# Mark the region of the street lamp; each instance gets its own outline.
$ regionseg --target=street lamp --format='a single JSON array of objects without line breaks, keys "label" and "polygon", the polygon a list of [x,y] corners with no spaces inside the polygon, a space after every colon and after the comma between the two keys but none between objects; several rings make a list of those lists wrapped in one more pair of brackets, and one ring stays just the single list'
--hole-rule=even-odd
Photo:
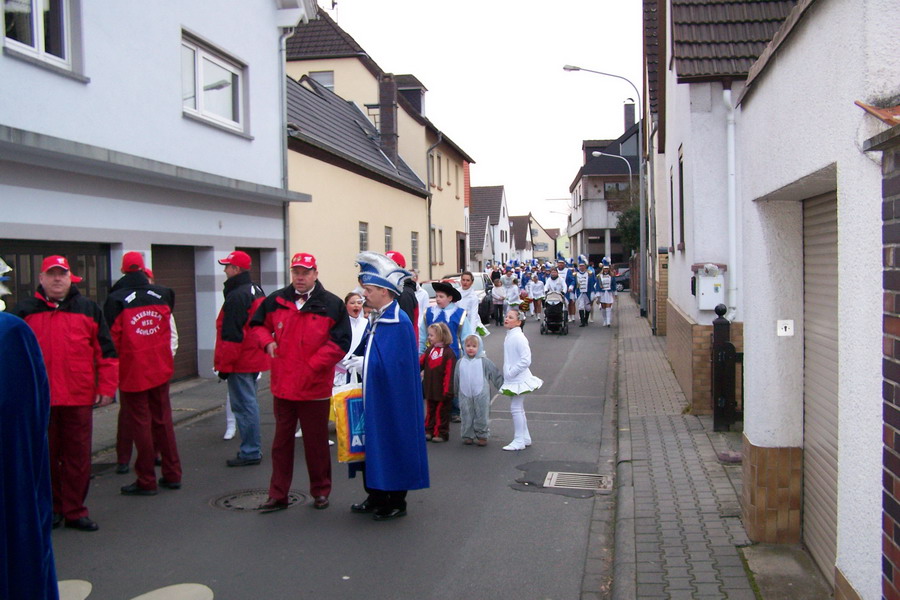
[{"label": "street lamp", "polygon": [[641,101],[641,94],[635,84],[625,77],[610,73],[593,70],[571,65],[566,65],[562,68],[566,71],[582,71],[615,78],[626,81],[635,91],[640,108],[639,119],[638,143],[639,165],[639,186],[640,196],[639,200],[640,238],[640,275],[642,279],[640,287],[640,310],[642,316],[646,316],[647,309],[646,304],[646,283],[648,279],[646,271],[646,258],[647,250],[646,246],[645,223],[646,217],[644,171],[643,139],[644,135],[644,107]]}]

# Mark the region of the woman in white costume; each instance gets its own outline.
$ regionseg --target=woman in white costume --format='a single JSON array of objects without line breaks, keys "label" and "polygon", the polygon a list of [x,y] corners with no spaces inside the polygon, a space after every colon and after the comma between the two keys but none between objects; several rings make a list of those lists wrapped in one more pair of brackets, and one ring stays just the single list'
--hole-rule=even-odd
[{"label": "woman in white costume", "polygon": [[610,265],[604,264],[601,269],[600,273],[597,277],[596,286],[597,292],[595,298],[600,303],[604,321],[604,326],[611,327],[612,305],[617,294],[615,277],[610,274]]},{"label": "woman in white costume", "polygon": [[531,354],[529,343],[522,329],[525,316],[520,310],[512,309],[507,313],[504,323],[507,333],[504,344],[503,384],[499,392],[511,397],[510,409],[514,428],[514,440],[502,449],[507,451],[522,450],[532,444],[524,408],[524,395],[540,388],[544,382],[530,372]]}]

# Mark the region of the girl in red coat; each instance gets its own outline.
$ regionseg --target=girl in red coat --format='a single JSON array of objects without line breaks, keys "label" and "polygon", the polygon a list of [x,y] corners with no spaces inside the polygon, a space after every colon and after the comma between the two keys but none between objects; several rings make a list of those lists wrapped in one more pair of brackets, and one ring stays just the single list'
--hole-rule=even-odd
[{"label": "girl in red coat", "polygon": [[420,366],[423,372],[423,391],[427,404],[425,424],[425,439],[436,443],[448,441],[452,401],[454,395],[452,381],[456,358],[454,353],[449,347],[452,343],[452,336],[447,324],[440,322],[429,326],[427,332],[428,349],[420,356]]}]

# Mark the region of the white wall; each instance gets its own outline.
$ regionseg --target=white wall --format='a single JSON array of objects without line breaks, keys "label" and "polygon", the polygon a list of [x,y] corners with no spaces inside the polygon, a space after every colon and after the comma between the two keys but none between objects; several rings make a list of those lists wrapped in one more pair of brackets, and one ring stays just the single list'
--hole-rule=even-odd
[{"label": "white wall", "polygon": [[[0,124],[127,153],[219,175],[277,187],[281,186],[279,30],[275,23],[275,3],[271,0],[248,0],[225,2],[214,0],[198,0],[176,3],[151,3],[134,0],[81,0],[85,75],[91,80],[86,84],[0,53],[0,77],[6,91],[0,95]],[[181,95],[181,40],[183,27],[248,64],[249,139],[183,117]]]},{"label": "white wall", "polygon": [[[897,8],[892,0],[862,0],[852,3],[824,0],[815,4],[786,42],[741,107],[737,129],[739,194],[743,208],[744,296],[746,300],[745,345],[746,436],[759,446],[799,446],[802,429],[802,330],[792,339],[775,337],[775,318],[793,318],[802,323],[802,257],[799,200],[826,185],[829,175],[837,186],[838,215],[839,383],[839,444],[837,565],[863,599],[881,598],[881,366],[882,293],[881,272],[881,173],[878,154],[863,154],[861,143],[886,127],[854,105],[854,99],[872,103],[900,92],[900,42],[885,15]],[[784,203],[753,201],[771,197],[783,197]],[[768,298],[771,302],[751,302],[751,298]]]}]

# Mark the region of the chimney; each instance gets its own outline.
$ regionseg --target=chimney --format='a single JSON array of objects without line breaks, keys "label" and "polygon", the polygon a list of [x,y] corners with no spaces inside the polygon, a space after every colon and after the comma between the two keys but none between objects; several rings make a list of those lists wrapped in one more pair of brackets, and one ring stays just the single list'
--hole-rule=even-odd
[{"label": "chimney", "polygon": [[397,105],[397,85],[393,74],[384,74],[379,81],[380,138],[382,150],[392,163],[396,165],[398,161]]},{"label": "chimney", "polygon": [[624,106],[624,126],[625,131],[635,124],[635,103],[625,103]]}]

